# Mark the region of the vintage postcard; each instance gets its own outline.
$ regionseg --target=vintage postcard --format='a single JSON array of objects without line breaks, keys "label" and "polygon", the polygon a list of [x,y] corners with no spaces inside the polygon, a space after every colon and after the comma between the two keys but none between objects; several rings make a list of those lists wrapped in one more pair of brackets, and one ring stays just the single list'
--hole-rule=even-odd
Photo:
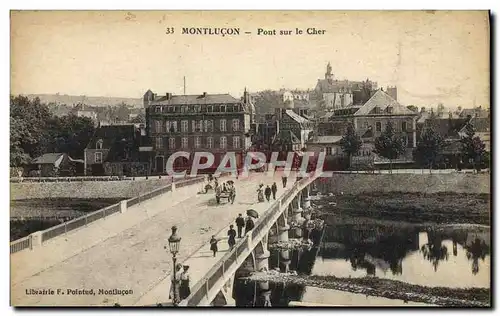
[{"label": "vintage postcard", "polygon": [[490,40],[490,11],[11,11],[10,170],[10,305],[15,306],[217,307],[378,306],[491,307]]}]

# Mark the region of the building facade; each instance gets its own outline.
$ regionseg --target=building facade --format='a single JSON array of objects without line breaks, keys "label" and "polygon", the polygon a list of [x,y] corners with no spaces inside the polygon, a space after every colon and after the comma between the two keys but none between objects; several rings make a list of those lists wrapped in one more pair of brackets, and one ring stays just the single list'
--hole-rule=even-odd
[{"label": "building facade", "polygon": [[96,130],[95,133],[84,151],[85,171],[85,175],[93,175],[97,176],[108,175],[146,176],[150,174],[149,153],[141,151],[141,148],[148,148],[149,141],[145,133],[144,127],[140,127],[133,124],[119,124],[99,126]]},{"label": "building facade", "polygon": [[331,63],[328,63],[324,77],[324,79],[318,79],[313,95],[317,104],[319,104],[328,109],[339,109],[347,107],[354,104],[364,104],[373,94],[376,89],[377,91],[377,83],[366,79],[366,81],[360,81],[340,80],[336,79],[332,71]]},{"label": "building facade", "polygon": [[190,168],[195,152],[210,152],[216,157],[211,169],[216,169],[224,155],[229,151],[235,152],[237,165],[242,166],[247,149],[251,146],[251,125],[255,119],[255,109],[246,90],[242,99],[237,99],[227,94],[175,95],[168,93],[163,96],[158,96],[149,89],[144,96],[144,106],[146,110],[146,131],[152,142],[152,163],[155,173],[164,173],[166,169],[166,162],[173,153],[183,151],[190,153],[190,159],[179,158],[174,161],[174,168],[178,170],[186,170]]}]

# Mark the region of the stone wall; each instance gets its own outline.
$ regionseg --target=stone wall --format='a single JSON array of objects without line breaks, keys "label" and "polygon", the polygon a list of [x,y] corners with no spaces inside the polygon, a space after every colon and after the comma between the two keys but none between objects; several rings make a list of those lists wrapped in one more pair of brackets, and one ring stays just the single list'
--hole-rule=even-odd
[{"label": "stone wall", "polygon": [[323,193],[334,193],[357,194],[365,192],[418,192],[427,193],[446,192],[469,193],[490,193],[490,174],[477,174],[451,173],[449,174],[334,174],[332,178],[321,178],[315,181],[316,187]]},{"label": "stone wall", "polygon": [[159,179],[151,179],[112,181],[93,181],[71,182],[34,182],[10,183],[10,188],[11,200],[31,199],[40,198],[66,198],[70,197],[87,198],[131,198],[171,183],[170,179],[166,178]]}]

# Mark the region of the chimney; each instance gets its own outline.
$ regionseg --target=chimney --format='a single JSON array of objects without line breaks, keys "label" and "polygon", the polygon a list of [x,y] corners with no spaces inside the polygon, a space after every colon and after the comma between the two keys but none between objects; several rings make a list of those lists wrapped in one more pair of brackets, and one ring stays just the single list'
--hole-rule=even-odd
[{"label": "chimney", "polygon": [[275,112],[276,120],[279,121],[282,119],[282,109],[280,108],[275,108]]},{"label": "chimney", "polygon": [[207,96],[207,92],[203,92],[203,95],[201,95],[205,98]]},{"label": "chimney", "polygon": [[451,111],[449,111],[449,119],[452,119],[453,117],[453,115]]},{"label": "chimney", "polygon": [[243,102],[246,104],[250,103],[249,97],[249,93],[247,92],[246,87],[244,93],[243,98]]},{"label": "chimney", "polygon": [[167,91],[166,96],[166,100],[171,100],[172,98],[172,93],[168,93]]}]

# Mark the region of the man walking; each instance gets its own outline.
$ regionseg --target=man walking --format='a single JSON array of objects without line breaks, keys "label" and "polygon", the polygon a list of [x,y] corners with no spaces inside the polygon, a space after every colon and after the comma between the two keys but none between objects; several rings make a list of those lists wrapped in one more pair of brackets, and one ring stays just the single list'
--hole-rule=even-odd
[{"label": "man walking", "polygon": [[277,187],[276,182],[274,182],[271,188],[272,193],[274,201],[275,200],[276,200]]},{"label": "man walking", "polygon": [[287,178],[284,174],[282,177],[282,180],[283,188],[286,188],[287,182]]},{"label": "man walking", "polygon": [[269,186],[268,184],[267,186],[264,193],[265,193],[265,196],[268,202],[270,201],[271,192],[272,192],[270,187]]},{"label": "man walking", "polygon": [[236,221],[235,221],[237,226],[238,238],[241,238],[242,236],[242,232],[244,225],[245,227],[245,222],[244,217],[243,219],[241,212],[236,219]]},{"label": "man walking", "polygon": [[236,234],[236,232],[233,227],[235,226],[231,225],[230,224],[230,228],[227,233],[228,237],[228,243],[230,250],[232,250],[236,242],[235,240]]},{"label": "man walking", "polygon": [[252,217],[248,216],[246,222],[245,231],[245,235],[254,228],[255,225],[254,224]]}]

